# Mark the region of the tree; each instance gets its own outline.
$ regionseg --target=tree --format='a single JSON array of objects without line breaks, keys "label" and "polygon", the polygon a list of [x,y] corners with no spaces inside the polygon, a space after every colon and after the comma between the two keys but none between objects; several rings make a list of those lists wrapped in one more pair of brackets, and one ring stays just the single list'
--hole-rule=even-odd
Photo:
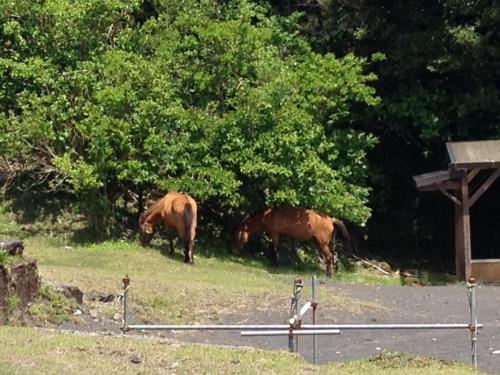
[{"label": "tree", "polygon": [[379,56],[368,66],[379,78],[374,84],[381,99],[379,106],[359,114],[360,121],[353,123],[356,129],[374,134],[380,142],[368,155],[373,192],[369,205],[375,210],[368,225],[372,247],[377,247],[377,252],[403,259],[431,260],[432,264],[453,263],[452,248],[453,237],[451,221],[452,212],[448,203],[439,196],[423,195],[415,190],[411,176],[447,167],[447,156],[444,142],[451,141],[493,139],[500,137],[498,95],[500,79],[498,65],[500,35],[497,27],[499,16],[498,6],[486,1],[408,1],[323,0],[314,2],[271,1],[279,14],[286,15],[298,10],[303,12],[300,29],[315,51],[323,53],[334,52],[339,56],[352,53],[362,57]]},{"label": "tree", "polygon": [[[18,170],[17,162],[21,154],[26,173],[32,181],[39,172],[45,177],[38,182],[48,189],[70,192],[93,226],[101,229],[112,224],[105,219],[124,214],[119,209],[153,189],[186,191],[216,212],[245,211],[265,205],[283,204],[308,207],[361,225],[369,218],[366,153],[377,142],[369,133],[353,129],[354,109],[377,105],[378,101],[372,86],[375,76],[364,72],[366,61],[351,54],[339,59],[332,54],[316,54],[296,31],[297,17],[271,17],[266,8],[244,1],[218,3],[213,1],[159,2],[137,23],[134,14],[142,14],[140,4],[114,0],[102,0],[73,8],[68,2],[44,3],[29,14],[2,8],[5,19],[17,13],[27,35],[36,30],[43,30],[43,37],[37,38],[37,48],[29,47],[15,58],[11,54],[3,59],[3,93],[11,92],[14,96],[3,94],[4,113],[0,126],[11,138],[1,144],[4,166]],[[68,28],[73,16],[79,21],[77,30]],[[54,39],[66,48],[63,55],[54,44]],[[23,49],[13,44],[14,51]]]}]

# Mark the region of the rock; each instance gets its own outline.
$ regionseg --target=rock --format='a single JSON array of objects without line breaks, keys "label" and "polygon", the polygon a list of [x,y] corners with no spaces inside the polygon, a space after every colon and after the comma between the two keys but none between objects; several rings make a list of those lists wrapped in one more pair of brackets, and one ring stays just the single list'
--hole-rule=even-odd
[{"label": "rock", "polygon": [[179,367],[179,363],[177,361],[173,363],[168,367],[171,369],[175,369],[175,368]]},{"label": "rock", "polygon": [[96,301],[100,302],[105,303],[113,302],[115,298],[115,295],[111,294],[99,293],[95,292],[91,292],[87,297],[88,300],[91,301]]},{"label": "rock", "polygon": [[78,287],[59,284],[51,282],[50,284],[54,290],[61,293],[67,297],[67,298],[75,300],[78,304],[82,304],[83,302],[83,293]]},{"label": "rock", "polygon": [[23,241],[21,240],[3,240],[5,241],[0,241],[0,250],[2,250],[6,251],[11,255],[23,255],[24,247]]},{"label": "rock", "polygon": [[98,317],[98,313],[96,309],[91,309],[89,310],[89,314],[92,318],[96,319]]},{"label": "rock", "polygon": [[116,321],[121,321],[122,317],[122,315],[118,313],[116,313],[113,315],[113,319]]},{"label": "rock", "polygon": [[134,356],[130,357],[130,362],[135,363],[133,364],[138,364],[142,363],[142,359],[141,359],[137,356]]},{"label": "rock", "polygon": [[[11,311],[13,306],[8,306],[4,305],[9,301],[8,297],[17,296],[19,299],[19,303],[15,306],[15,309],[24,310],[28,304],[34,300],[38,293],[40,282],[36,260],[27,260],[11,265],[0,265],[0,312],[7,306],[7,311]],[[0,315],[0,322],[2,322],[2,318]]]},{"label": "rock", "polygon": [[82,315],[83,314],[81,310],[77,309],[73,312],[73,315],[78,316]]}]

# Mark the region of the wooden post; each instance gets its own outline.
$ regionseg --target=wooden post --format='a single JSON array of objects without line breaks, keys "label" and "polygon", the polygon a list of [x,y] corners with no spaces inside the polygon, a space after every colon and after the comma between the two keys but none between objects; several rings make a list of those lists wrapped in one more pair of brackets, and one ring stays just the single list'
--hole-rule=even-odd
[{"label": "wooden post", "polygon": [[[456,274],[457,278],[463,280],[465,277],[465,265],[464,261],[465,259],[464,252],[463,229],[462,231],[463,226],[462,205],[454,205],[455,217],[455,262]],[[461,190],[457,188],[456,193],[456,197],[461,197]]]},{"label": "wooden post", "polygon": [[457,266],[457,276],[464,280],[468,280],[471,275],[471,246],[470,235],[469,194],[469,184],[466,177],[463,177],[460,185],[460,200],[462,204],[458,207],[459,211],[456,220],[455,218],[456,228],[456,232],[455,239],[462,243],[456,243],[456,256],[455,260],[458,261]]}]

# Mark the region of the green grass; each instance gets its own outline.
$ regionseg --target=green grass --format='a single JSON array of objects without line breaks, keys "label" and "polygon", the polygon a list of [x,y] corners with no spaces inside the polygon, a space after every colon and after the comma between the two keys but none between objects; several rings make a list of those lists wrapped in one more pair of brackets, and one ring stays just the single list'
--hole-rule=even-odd
[{"label": "green grass", "polygon": [[16,258],[16,257],[11,255],[6,251],[0,250],[0,265],[11,265],[15,262]]},{"label": "green grass", "polygon": [[[133,242],[128,241],[113,241],[69,248],[56,239],[49,239],[42,237],[35,237],[25,240],[25,255],[36,257],[40,271],[45,278],[65,284],[76,285],[85,293],[95,291],[115,294],[121,290],[123,276],[128,275],[132,281],[130,294],[132,303],[132,308],[144,321],[151,322],[167,321],[172,322],[197,322],[208,316],[211,320],[218,319],[220,315],[245,311],[250,306],[257,309],[273,309],[287,312],[294,277],[301,277],[308,283],[311,275],[307,272],[302,272],[288,268],[279,268],[269,267],[262,263],[243,258],[197,255],[195,265],[183,264],[180,248],[173,257],[163,255],[158,249],[144,248]],[[356,312],[365,309],[377,308],[376,304],[347,297],[340,289],[330,290],[320,286],[318,291],[321,304],[334,305],[338,308]],[[310,287],[306,287],[303,294],[304,298],[310,298]],[[324,279],[324,275],[319,275],[319,279]],[[339,277],[347,280],[347,275]],[[398,284],[398,278],[393,281]]]},{"label": "green grass", "polygon": [[72,311],[75,306],[75,303],[71,301],[61,293],[54,291],[53,288],[48,285],[42,285],[39,290],[39,294],[35,301],[29,306],[28,312],[30,316],[36,324],[41,325],[49,323],[58,324],[64,321],[70,320]]},{"label": "green grass", "polygon": [[[31,328],[13,327],[0,327],[0,373],[4,374],[31,375],[72,373],[71,374],[268,374],[344,374],[371,375],[375,374],[436,375],[456,375],[477,374],[470,367],[456,363],[452,364],[437,360],[399,354],[385,354],[353,362],[315,365],[306,362],[300,356],[281,351],[267,351],[249,348],[237,348],[191,344],[181,344],[173,341],[126,337],[88,336],[53,332]],[[141,363],[133,363],[131,359],[138,359]]]},{"label": "green grass", "polygon": [[[323,273],[306,255],[297,267],[271,267],[266,260],[255,257],[232,257],[221,247],[199,242],[195,266],[183,264],[180,248],[172,258],[161,251],[165,247],[143,248],[133,241],[108,241],[99,243],[75,244],[69,242],[67,236],[56,238],[37,236],[25,238],[25,256],[36,258],[42,277],[59,283],[78,286],[85,294],[93,291],[116,294],[122,289],[122,277],[128,275],[132,280],[130,296],[131,310],[134,316],[146,322],[191,323],[222,320],[224,314],[248,313],[248,309],[287,311],[292,290],[292,280],[299,276],[306,281],[303,298],[310,298],[309,280],[312,272],[317,273],[320,280],[318,293],[321,304],[354,312],[382,308],[377,304],[349,297],[338,288],[326,287],[320,283],[326,279]],[[157,374],[161,373],[190,374],[371,374],[473,374],[468,366],[418,357],[396,354],[378,356],[358,361],[317,366],[307,363],[298,356],[286,352],[185,344],[134,337],[110,337],[66,334],[33,328],[2,326],[0,330],[0,374],[53,374],[65,372],[87,374]],[[56,323],[68,319],[73,307],[67,300],[43,286],[40,298],[29,308],[34,321]],[[354,270],[342,267],[335,276],[336,280],[369,284],[401,284],[399,277],[384,276],[365,270]],[[12,235],[16,233],[16,228],[0,213],[0,233]],[[98,314],[111,316],[121,309],[120,304],[109,304]],[[142,361],[137,364],[131,362],[132,357],[137,357]],[[92,303],[87,300],[87,306],[92,308]]]}]

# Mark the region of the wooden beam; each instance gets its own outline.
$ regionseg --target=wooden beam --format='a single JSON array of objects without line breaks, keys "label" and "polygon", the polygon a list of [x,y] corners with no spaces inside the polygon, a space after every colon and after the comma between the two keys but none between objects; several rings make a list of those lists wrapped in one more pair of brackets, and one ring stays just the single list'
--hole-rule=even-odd
[{"label": "wooden beam", "polygon": [[445,181],[445,182],[433,184],[428,186],[424,186],[417,189],[420,191],[432,191],[444,189],[445,190],[455,190],[460,188],[460,182],[452,181]]},{"label": "wooden beam", "polygon": [[461,207],[460,205],[462,219],[461,222],[462,226],[460,229],[462,233],[464,255],[464,259],[465,281],[469,280],[471,273],[471,257],[470,214],[469,210],[470,206],[469,201],[469,188],[467,180],[467,177],[463,177],[461,183]]},{"label": "wooden beam", "polygon": [[461,206],[461,203],[459,199],[458,199],[453,195],[447,191],[440,187],[439,189],[442,193],[456,204],[456,205]]},{"label": "wooden beam", "polygon": [[455,205],[455,264],[457,277],[464,281],[468,280],[471,275],[471,248],[470,231],[469,200],[469,190],[466,175],[462,179],[460,189],[457,189],[455,193],[457,197],[460,197],[461,205]]},{"label": "wooden beam", "polygon": [[[455,232],[454,230],[455,238],[455,272],[457,277],[461,280],[465,280],[465,270],[464,255],[462,223],[462,218],[461,205],[454,205],[455,217]],[[461,197],[461,190],[457,188],[456,192],[456,196]]]},{"label": "wooden beam", "polygon": [[500,161],[473,161],[469,162],[454,162],[456,163],[451,162],[449,165],[450,168],[454,170],[464,170],[476,168],[485,169],[492,169],[499,168],[500,166]]},{"label": "wooden beam", "polygon": [[421,190],[434,185],[448,182],[461,179],[465,175],[465,171],[440,170],[442,171],[437,171],[419,175],[416,175],[412,177],[418,190]]},{"label": "wooden beam", "polygon": [[480,171],[482,169],[477,168],[473,168],[467,175],[467,181],[469,184]]},{"label": "wooden beam", "polygon": [[494,171],[489,177],[474,193],[470,199],[469,204],[471,207],[481,196],[491,185],[500,175],[500,168]]}]

